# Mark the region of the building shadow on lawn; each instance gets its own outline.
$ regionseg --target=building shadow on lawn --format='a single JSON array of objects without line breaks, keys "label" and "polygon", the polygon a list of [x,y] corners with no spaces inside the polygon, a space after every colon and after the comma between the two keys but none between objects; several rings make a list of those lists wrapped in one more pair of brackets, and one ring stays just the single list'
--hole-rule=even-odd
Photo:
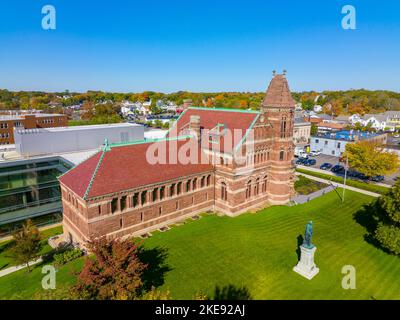
[{"label": "building shadow on lawn", "polygon": [[224,286],[222,287],[216,286],[213,300],[251,300],[252,298],[250,293],[248,289],[244,286],[240,287],[230,284],[231,285]]},{"label": "building shadow on lawn", "polygon": [[158,287],[164,284],[165,274],[173,269],[166,264],[166,260],[168,255],[167,249],[159,247],[149,249],[142,247],[139,252],[138,255],[139,258],[143,263],[148,264],[148,268],[143,272],[143,277],[142,277],[144,289],[147,291],[154,287]]},{"label": "building shadow on lawn", "polygon": [[374,234],[378,226],[379,222],[385,222],[386,218],[384,217],[382,209],[379,204],[377,200],[369,204],[366,204],[359,210],[355,213],[353,217],[356,222],[363,227],[364,227],[367,233],[364,235],[364,239],[366,242],[383,251],[390,254],[390,253],[386,248],[382,247],[380,243],[375,239]]}]

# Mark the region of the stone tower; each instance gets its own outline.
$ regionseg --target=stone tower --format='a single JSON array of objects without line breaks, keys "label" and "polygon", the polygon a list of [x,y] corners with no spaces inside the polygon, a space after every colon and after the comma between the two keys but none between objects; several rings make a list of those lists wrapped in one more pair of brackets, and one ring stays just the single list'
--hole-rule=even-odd
[{"label": "stone tower", "polygon": [[268,188],[269,198],[269,202],[273,204],[283,204],[288,202],[294,191],[294,166],[293,162],[294,146],[293,138],[295,101],[293,100],[285,74],[278,74],[274,73],[261,106],[262,116],[269,127],[269,133],[272,139],[269,173],[269,184]]}]

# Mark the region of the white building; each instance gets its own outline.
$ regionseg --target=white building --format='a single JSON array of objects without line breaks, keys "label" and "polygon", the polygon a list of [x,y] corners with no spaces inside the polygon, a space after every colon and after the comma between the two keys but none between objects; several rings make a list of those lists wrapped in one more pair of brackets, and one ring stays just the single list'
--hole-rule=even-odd
[{"label": "white building", "polygon": [[311,137],[311,141],[310,146],[311,150],[315,151],[319,151],[323,154],[333,156],[340,157],[345,150],[347,144],[363,140],[375,141],[382,144],[386,144],[387,140],[387,134],[379,134],[352,130],[348,131],[344,130],[343,131],[333,132],[321,134]]},{"label": "white building", "polygon": [[74,152],[95,149],[104,144],[105,138],[110,143],[121,143],[140,140],[144,140],[144,127],[138,124],[124,123],[119,123],[115,124],[93,125],[82,126],[63,127],[40,129],[28,129],[22,130],[14,129],[14,135],[16,151],[23,156],[32,156],[50,154],[57,154],[67,152]]}]

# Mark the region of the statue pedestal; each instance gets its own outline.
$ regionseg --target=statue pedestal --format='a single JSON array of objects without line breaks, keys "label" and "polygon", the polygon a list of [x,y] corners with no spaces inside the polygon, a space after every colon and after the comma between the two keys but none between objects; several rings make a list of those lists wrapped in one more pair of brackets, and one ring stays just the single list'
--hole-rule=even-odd
[{"label": "statue pedestal", "polygon": [[301,252],[301,256],[300,260],[296,266],[292,269],[296,272],[309,280],[310,280],[319,272],[319,268],[317,268],[314,262],[314,254],[316,250],[316,249],[315,245],[312,249],[307,248],[302,245],[300,246]]}]

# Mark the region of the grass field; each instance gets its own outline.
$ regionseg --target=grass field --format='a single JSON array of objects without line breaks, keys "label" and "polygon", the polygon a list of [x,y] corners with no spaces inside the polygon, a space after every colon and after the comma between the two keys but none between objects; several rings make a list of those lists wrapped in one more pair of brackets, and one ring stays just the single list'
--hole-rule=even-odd
[{"label": "grass field", "polygon": [[[206,216],[199,220],[163,233],[156,233],[144,244],[149,248],[164,248],[168,256],[165,262],[172,270],[165,273],[165,283],[162,288],[169,288],[173,298],[180,299],[191,298],[200,288],[211,297],[215,297],[217,288],[231,288],[232,296],[237,289],[238,297],[248,295],[254,299],[400,299],[400,259],[383,252],[364,240],[366,229],[354,220],[354,214],[366,203],[370,202],[371,198],[361,194],[348,191],[346,203],[341,204],[334,191],[307,204],[290,207],[272,207],[255,214],[246,214],[235,218],[211,216]],[[313,241],[317,247],[315,260],[321,271],[313,280],[309,281],[292,271],[298,260],[296,249],[298,245],[297,237],[303,234],[305,225],[310,219],[314,221],[314,236]],[[356,290],[344,290],[341,286],[342,275],[341,270],[344,265],[353,265],[356,269],[357,275]]]},{"label": "grass field", "polygon": [[[355,180],[347,179],[346,181],[346,185],[350,186],[364,190],[374,192],[379,194],[383,194],[387,193],[390,189],[386,187],[377,185],[373,183],[369,183]],[[339,183],[344,183],[344,178],[339,176],[335,176],[322,173],[303,169],[299,168],[295,168],[297,172],[302,173],[309,175]]]},{"label": "grass field", "polygon": [[[13,243],[13,239],[8,241],[0,242],[0,270],[16,265],[13,259],[10,255],[10,249]],[[42,238],[41,243],[42,249],[41,247],[40,255],[50,252],[52,249],[48,244],[48,239],[53,236],[62,233],[62,226],[57,227],[48,229],[40,232]]]},{"label": "grass field", "polygon": [[312,180],[300,175],[298,175],[294,185],[297,194],[302,195],[308,195],[321,189],[322,189],[329,186],[328,185],[323,183]]},{"label": "grass field", "polygon": [[[348,191],[346,203],[342,204],[334,191],[308,203],[291,207],[281,206],[271,207],[254,214],[245,214],[235,218],[204,215],[199,221],[191,221],[181,226],[177,226],[166,232],[155,232],[151,238],[145,240],[144,245],[147,251],[147,262],[153,264],[147,275],[155,286],[161,285],[161,289],[170,289],[173,299],[191,299],[200,290],[212,298],[293,299],[400,299],[400,258],[389,255],[366,241],[364,237],[367,232],[363,225],[367,219],[358,213],[364,204],[368,203],[373,199],[361,194]],[[22,270],[13,274],[0,278],[0,299],[21,298],[31,298],[34,292],[39,289],[42,276],[40,265],[29,274]],[[310,220],[314,221],[314,234],[313,241],[317,247],[315,261],[321,272],[310,282],[291,270],[298,260],[298,237],[303,235],[306,223]],[[57,284],[72,284],[75,278],[73,272],[82,267],[82,258],[61,267],[57,273]],[[341,271],[344,265],[353,265],[356,269],[357,274],[356,290],[343,290],[341,284],[343,275]]]}]

